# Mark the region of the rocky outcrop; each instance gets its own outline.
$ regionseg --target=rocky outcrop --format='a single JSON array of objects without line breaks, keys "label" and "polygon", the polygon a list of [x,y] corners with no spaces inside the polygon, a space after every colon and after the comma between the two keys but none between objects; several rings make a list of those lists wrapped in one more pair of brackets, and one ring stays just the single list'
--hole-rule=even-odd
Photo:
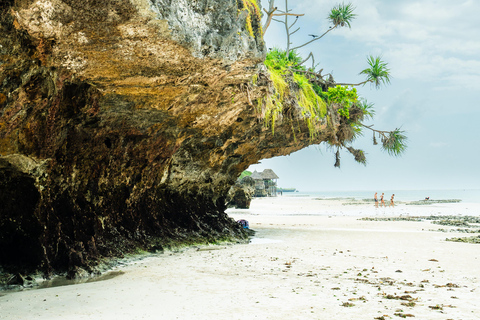
[{"label": "rocky outcrop", "polygon": [[[287,154],[332,136],[332,130],[322,130],[313,140],[301,124],[293,135],[291,123],[277,124],[274,135],[263,124],[262,112],[254,102],[272,88],[262,63],[266,51],[258,31],[253,37],[245,30],[246,13],[241,1],[229,0],[210,1],[160,0],[6,0],[0,4],[0,203],[0,264],[7,268],[30,270],[40,269],[47,273],[90,268],[105,257],[119,256],[136,248],[159,250],[172,243],[187,243],[246,237],[241,228],[225,214],[227,192],[239,174],[251,164],[263,158]],[[284,116],[294,117],[291,107]]]},{"label": "rocky outcrop", "polygon": [[251,177],[247,176],[239,180],[237,180],[235,184],[230,188],[227,199],[227,206],[240,209],[246,209],[250,208],[251,201],[255,191],[255,181]]}]

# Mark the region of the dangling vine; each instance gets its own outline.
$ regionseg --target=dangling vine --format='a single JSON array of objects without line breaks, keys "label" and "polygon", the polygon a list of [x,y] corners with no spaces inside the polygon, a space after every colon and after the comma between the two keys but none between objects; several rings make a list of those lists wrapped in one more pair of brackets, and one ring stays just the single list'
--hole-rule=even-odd
[{"label": "dangling vine", "polygon": [[251,37],[255,38],[256,34],[255,35],[254,29],[260,37],[263,37],[263,31],[261,26],[261,22],[262,14],[260,10],[256,0],[237,0],[238,13],[245,11],[247,12],[246,22],[245,26],[249,33]]}]

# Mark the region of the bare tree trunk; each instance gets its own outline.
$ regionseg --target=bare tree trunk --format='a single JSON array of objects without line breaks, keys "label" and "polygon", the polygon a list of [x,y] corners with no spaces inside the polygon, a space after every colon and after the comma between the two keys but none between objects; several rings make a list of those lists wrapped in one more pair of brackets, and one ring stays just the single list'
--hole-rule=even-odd
[{"label": "bare tree trunk", "polygon": [[287,58],[289,55],[291,41],[290,43],[290,36],[288,22],[288,11],[289,13],[288,6],[288,0],[285,0],[285,14],[286,12],[285,19],[285,26],[287,38],[287,43],[286,50]]},{"label": "bare tree trunk", "polygon": [[271,22],[273,15],[273,14],[277,9],[274,5],[275,0],[269,0],[269,8],[268,12],[264,7],[264,11],[267,13],[267,20],[264,25],[263,28],[264,35],[269,26]]}]

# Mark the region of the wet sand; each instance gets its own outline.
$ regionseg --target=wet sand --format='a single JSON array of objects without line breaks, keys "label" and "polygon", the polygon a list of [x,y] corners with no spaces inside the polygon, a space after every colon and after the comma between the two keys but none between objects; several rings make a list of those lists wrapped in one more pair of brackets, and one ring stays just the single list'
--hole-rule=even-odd
[{"label": "wet sand", "polygon": [[479,204],[445,204],[434,206],[412,206],[400,205],[394,208],[376,209],[371,205],[344,205],[339,201],[285,197],[274,199],[255,199],[250,210],[228,210],[233,219],[247,219],[257,234],[250,244],[207,246],[167,253],[145,259],[119,269],[124,273],[109,280],[66,286],[10,293],[0,297],[0,319],[393,319],[414,316],[418,319],[480,319],[480,245],[444,241],[448,237],[462,237],[466,234],[437,232],[433,230],[447,227],[433,224],[428,221],[362,221],[359,217],[413,216],[470,214],[480,216]]}]

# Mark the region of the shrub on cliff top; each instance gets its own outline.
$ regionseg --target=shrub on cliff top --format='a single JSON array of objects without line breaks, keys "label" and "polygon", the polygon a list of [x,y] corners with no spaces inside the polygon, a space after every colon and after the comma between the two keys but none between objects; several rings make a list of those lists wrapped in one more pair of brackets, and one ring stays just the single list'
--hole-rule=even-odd
[{"label": "shrub on cliff top", "polygon": [[304,71],[306,68],[300,65],[302,59],[295,50],[291,50],[288,54],[286,51],[275,48],[267,53],[265,64],[268,70],[275,89],[274,94],[267,96],[265,103],[265,121],[267,125],[271,126],[273,134],[275,122],[279,115],[283,110],[285,97],[289,90],[290,86],[289,82],[296,84],[296,89],[293,93],[296,97],[305,121],[309,129],[311,138],[316,134],[316,125],[320,118],[324,118],[326,113],[326,104],[316,92],[313,86],[304,74],[294,72],[297,71]]}]

